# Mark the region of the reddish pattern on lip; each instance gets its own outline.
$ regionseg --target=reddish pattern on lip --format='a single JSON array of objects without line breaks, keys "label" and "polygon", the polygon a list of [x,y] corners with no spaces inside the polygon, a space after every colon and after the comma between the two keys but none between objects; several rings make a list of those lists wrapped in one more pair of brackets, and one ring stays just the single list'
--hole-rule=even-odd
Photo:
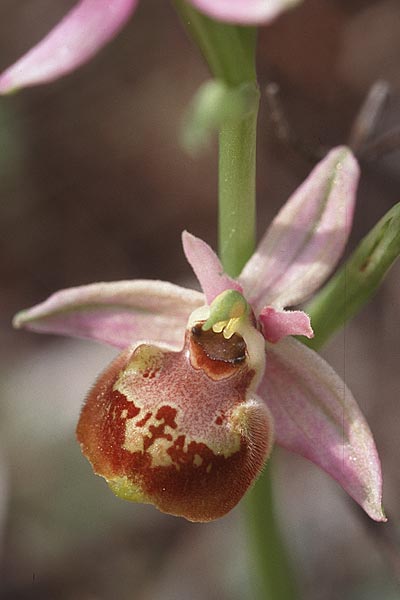
[{"label": "reddish pattern on lip", "polygon": [[89,395],[78,424],[77,435],[83,452],[91,462],[96,473],[105,477],[115,493],[128,499],[152,503],[164,512],[182,516],[193,521],[209,521],[224,515],[235,506],[260,471],[271,447],[272,433],[268,411],[260,400],[249,392],[254,375],[246,360],[239,362],[220,361],[210,357],[192,332],[187,332],[185,346],[181,352],[168,352],[152,346],[142,345],[132,351],[128,350],[119,355],[99,379]]}]

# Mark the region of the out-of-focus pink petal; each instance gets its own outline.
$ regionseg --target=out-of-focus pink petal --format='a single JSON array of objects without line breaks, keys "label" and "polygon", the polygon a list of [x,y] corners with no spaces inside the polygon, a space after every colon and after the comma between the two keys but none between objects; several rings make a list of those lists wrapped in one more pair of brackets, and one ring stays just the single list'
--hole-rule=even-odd
[{"label": "out-of-focus pink petal", "polygon": [[320,286],[333,270],[343,252],[351,227],[355,203],[356,189],[359,176],[359,166],[350,151],[344,147],[338,147],[330,152],[325,159],[320,162],[305,181],[282,208],[270,226],[255,253],[248,261],[238,279],[245,289],[246,297],[259,312],[264,305],[273,305],[279,308],[294,305],[302,301]]},{"label": "out-of-focus pink petal", "polygon": [[87,61],[114,37],[122,27],[136,7],[138,0],[82,0],[50,31],[51,32],[0,76],[0,93],[6,93],[22,87],[50,82],[74,70]]},{"label": "out-of-focus pink petal", "polygon": [[201,293],[174,285],[168,282],[145,280],[135,280],[106,283],[98,283],[62,290],[49,297],[45,302],[18,313],[14,319],[14,326],[42,333],[52,333],[97,340],[124,349],[138,340],[166,344],[177,349],[182,347],[187,320],[193,310],[204,304],[205,299]]},{"label": "out-of-focus pink petal", "polygon": [[182,242],[185,255],[195,274],[201,286],[206,297],[208,305],[220,294],[226,290],[231,289],[242,292],[242,287],[234,280],[224,273],[220,261],[215,253],[207,243],[186,231],[182,232]]},{"label": "out-of-focus pink petal", "polygon": [[262,324],[263,334],[266,340],[272,343],[276,343],[284,337],[291,335],[302,335],[312,339],[314,335],[309,316],[302,311],[277,310],[270,306],[267,306],[260,312],[259,319]]},{"label": "out-of-focus pink petal", "polygon": [[230,23],[235,23],[249,25],[265,24],[271,21],[275,18],[282,12],[292,7],[302,0],[190,0],[192,5],[209,16],[215,19]]},{"label": "out-of-focus pink petal", "polygon": [[293,338],[287,338],[275,345],[267,345],[267,365],[263,379],[258,389],[258,393],[266,402],[274,418],[276,441],[282,446],[307,458],[330,474],[363,508],[375,521],[386,521],[381,505],[382,491],[382,482],[380,462],[371,432],[350,391],[345,384],[326,362],[313,351],[309,349]]}]

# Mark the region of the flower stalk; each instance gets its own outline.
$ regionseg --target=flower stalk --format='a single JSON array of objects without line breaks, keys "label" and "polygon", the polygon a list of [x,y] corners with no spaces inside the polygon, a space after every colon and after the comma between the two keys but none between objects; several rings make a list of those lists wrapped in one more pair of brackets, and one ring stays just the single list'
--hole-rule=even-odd
[{"label": "flower stalk", "polygon": [[229,86],[238,88],[244,84],[253,84],[256,90],[257,101],[253,102],[249,111],[244,115],[239,115],[235,118],[231,115],[226,120],[222,120],[219,130],[219,167],[218,171],[219,201],[219,252],[224,269],[231,277],[236,277],[252,254],[255,247],[255,230],[256,208],[255,196],[256,134],[259,95],[257,86],[255,66],[256,28],[243,27],[216,22],[201,14],[183,0],[175,0],[175,6],[189,32],[200,48],[214,77],[222,81]]},{"label": "flower stalk", "polygon": [[250,570],[256,574],[252,581],[254,597],[262,599],[292,600],[297,597],[290,562],[281,538],[279,524],[276,519],[271,470],[274,461],[270,458],[268,469],[263,472],[257,482],[246,496],[245,504],[247,511],[246,518],[251,547],[253,566]]},{"label": "flower stalk", "polygon": [[255,245],[256,202],[255,195],[256,147],[256,134],[257,112],[256,110],[246,118],[223,125],[219,134],[219,252],[222,263],[226,272],[233,277],[238,276],[243,267],[254,251]]},{"label": "flower stalk", "polygon": [[214,21],[196,10],[185,0],[174,0],[175,7],[187,31],[199,47],[214,77],[222,80],[232,86],[237,86],[244,82],[256,80],[255,65],[256,28],[231,25],[220,22]]}]

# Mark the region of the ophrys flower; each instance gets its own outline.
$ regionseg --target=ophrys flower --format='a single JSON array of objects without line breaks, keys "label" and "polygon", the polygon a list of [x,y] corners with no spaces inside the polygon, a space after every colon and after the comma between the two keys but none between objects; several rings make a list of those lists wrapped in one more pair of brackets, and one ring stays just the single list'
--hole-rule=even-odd
[{"label": "ophrys flower", "polygon": [[322,358],[290,335],[313,335],[308,315],[285,307],[297,305],[314,292],[329,275],[342,253],[351,227],[358,173],[357,163],[345,147],[331,151],[281,209],[236,281],[224,274],[219,259],[205,242],[185,232],[182,239],[185,253],[203,289],[203,294],[165,282],[144,280],[94,284],[57,292],[43,303],[16,316],[15,324],[37,331],[59,333],[101,340],[125,350],[105,372],[89,395],[78,426],[78,438],[95,471],[106,478],[118,496],[155,503],[161,510],[196,520],[214,519],[233,507],[259,473],[271,447],[273,431],[277,443],[308,458],[334,477],[374,520],[385,520],[381,505],[382,480],[379,460],[370,430],[347,386]]}]

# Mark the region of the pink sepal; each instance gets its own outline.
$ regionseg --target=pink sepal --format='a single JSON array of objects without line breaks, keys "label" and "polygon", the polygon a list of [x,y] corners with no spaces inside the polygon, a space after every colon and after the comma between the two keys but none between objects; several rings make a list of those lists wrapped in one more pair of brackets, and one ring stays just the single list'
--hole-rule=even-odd
[{"label": "pink sepal", "polygon": [[266,340],[272,343],[276,343],[286,336],[291,335],[302,335],[308,338],[314,337],[314,333],[311,324],[309,316],[302,311],[277,310],[270,306],[262,309],[259,318],[262,324],[263,334]]},{"label": "pink sepal", "polygon": [[147,280],[136,280],[107,283],[97,283],[58,291],[41,304],[18,313],[14,319],[14,326],[42,333],[51,333],[97,340],[119,348],[125,348],[139,340],[144,340],[150,343],[161,343],[177,349],[182,347],[187,321],[192,311],[204,304],[204,297],[201,293],[174,285],[168,282]]},{"label": "pink sepal", "polygon": [[205,242],[186,231],[182,232],[182,242],[185,255],[195,274],[199,282],[206,297],[208,305],[220,294],[226,290],[231,289],[238,291],[242,293],[242,288],[239,283],[224,273],[220,260],[210,246]]},{"label": "pink sepal", "polygon": [[276,216],[256,250],[245,266],[238,280],[243,286],[247,299],[258,313],[265,305],[272,305],[278,308],[296,305],[304,300],[321,285],[333,270],[342,254],[350,232],[353,216],[359,171],[358,165],[350,150],[344,147],[338,147],[330,152],[315,168],[302,185],[298,188]]},{"label": "pink sepal", "polygon": [[191,4],[201,11],[213,18],[224,22],[248,25],[266,24],[275,19],[278,15],[301,1],[302,0],[191,0]]},{"label": "pink sepal", "polygon": [[94,55],[116,35],[136,8],[138,0],[81,0],[41,41],[10,67],[0,77],[0,93],[7,93],[19,88],[50,82],[74,70],[86,62]]},{"label": "pink sepal", "polygon": [[276,344],[267,346],[266,371],[257,392],[266,402],[274,418],[276,440],[280,445],[309,459],[328,473],[359,503],[370,517],[377,521],[386,521],[382,508],[382,479],[380,462],[371,432],[350,391],[345,384],[327,363],[318,355],[293,338],[287,338]]}]

